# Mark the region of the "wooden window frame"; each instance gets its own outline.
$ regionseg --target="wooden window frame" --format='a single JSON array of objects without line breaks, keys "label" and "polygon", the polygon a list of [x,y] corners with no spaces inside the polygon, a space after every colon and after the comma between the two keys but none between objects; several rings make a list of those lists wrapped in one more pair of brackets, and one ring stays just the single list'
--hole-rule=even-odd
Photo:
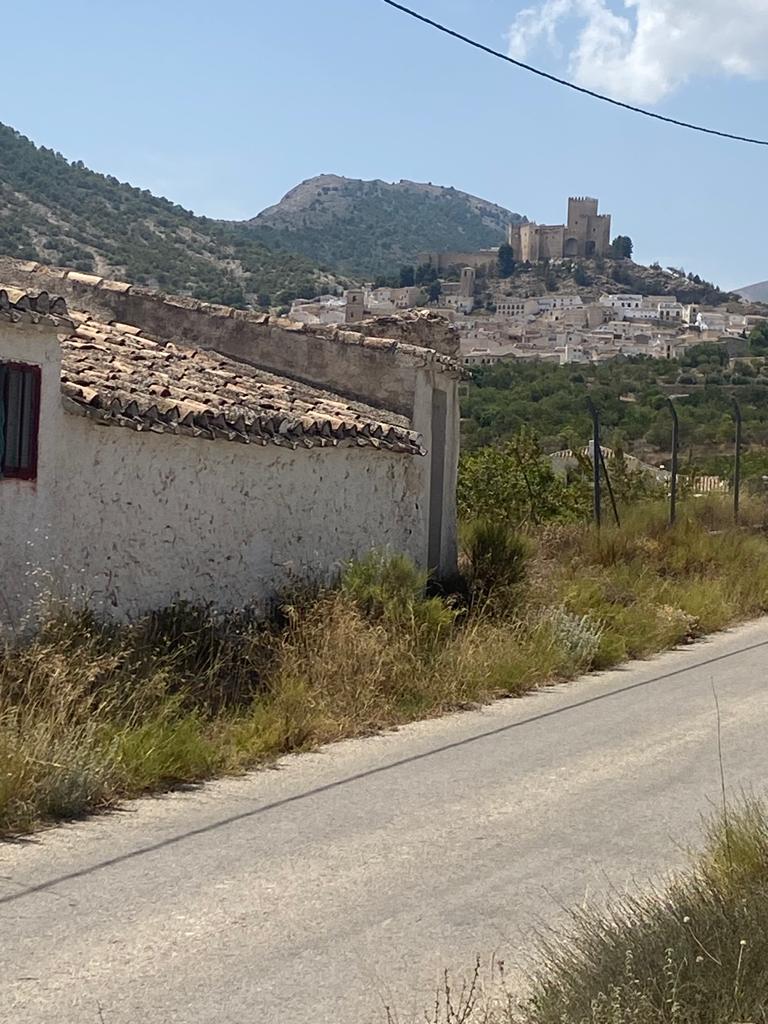
[{"label": "wooden window frame", "polygon": [[[0,482],[5,479],[35,480],[37,476],[38,464],[38,448],[41,396],[41,369],[39,365],[9,360],[0,359],[0,367],[7,371],[15,371],[31,374],[33,382],[33,387],[30,416],[30,420],[28,465],[23,468],[8,469],[0,463]],[[7,431],[7,423],[3,422],[3,429]],[[5,454],[5,440],[3,446],[3,458]],[[0,399],[5,400],[4,394]]]}]

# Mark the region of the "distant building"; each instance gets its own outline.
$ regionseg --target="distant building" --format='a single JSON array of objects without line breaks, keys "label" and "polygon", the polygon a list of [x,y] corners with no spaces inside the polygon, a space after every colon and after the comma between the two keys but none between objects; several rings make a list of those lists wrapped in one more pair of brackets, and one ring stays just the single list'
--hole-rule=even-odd
[{"label": "distant building", "polygon": [[525,298],[518,296],[511,296],[499,295],[494,299],[498,315],[513,318],[523,318],[556,311],[571,311],[583,308],[583,301],[579,295],[562,295],[558,294]]},{"label": "distant building", "polygon": [[598,213],[599,200],[587,197],[571,197],[568,201],[568,222],[564,225],[540,225],[535,223],[509,224],[507,242],[513,248],[515,260],[534,262],[542,259],[589,258],[608,255],[610,249],[611,215]]},{"label": "distant building", "polygon": [[292,305],[289,314],[290,319],[305,325],[323,325],[342,324],[345,320],[345,300],[333,295],[323,295],[311,300],[295,300]]},{"label": "distant building", "polygon": [[365,317],[365,295],[364,291],[356,289],[351,289],[346,292],[345,323],[356,323],[362,321]]},{"label": "distant building", "polygon": [[600,305],[613,310],[622,311],[629,309],[641,309],[643,304],[643,296],[639,294],[604,294],[599,299]]},{"label": "distant building", "polygon": [[424,298],[423,289],[417,286],[411,286],[402,288],[383,287],[379,288],[366,288],[364,295],[364,302],[367,313],[375,314],[390,313],[400,310],[412,309],[419,305]]}]

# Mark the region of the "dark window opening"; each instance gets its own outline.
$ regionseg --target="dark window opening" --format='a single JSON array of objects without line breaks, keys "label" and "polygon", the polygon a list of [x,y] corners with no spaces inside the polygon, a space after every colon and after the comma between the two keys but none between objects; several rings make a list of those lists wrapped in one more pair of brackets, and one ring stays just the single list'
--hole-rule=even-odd
[{"label": "dark window opening", "polygon": [[34,479],[37,472],[38,437],[40,394],[40,368],[24,364],[0,362],[0,478]]}]

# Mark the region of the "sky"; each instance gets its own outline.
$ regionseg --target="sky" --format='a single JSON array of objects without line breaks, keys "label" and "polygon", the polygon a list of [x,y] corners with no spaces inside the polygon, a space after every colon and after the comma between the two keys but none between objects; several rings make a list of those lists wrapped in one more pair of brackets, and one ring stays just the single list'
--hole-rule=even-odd
[{"label": "sky", "polygon": [[[60,3],[37,0],[32,34],[4,49],[0,70],[0,119],[39,143],[212,218],[251,218],[299,182],[316,174],[435,182],[471,192],[543,223],[563,223],[568,195],[593,195],[613,217],[613,232],[632,236],[637,260],[684,267],[729,288],[768,279],[768,206],[765,195],[768,149],[711,138],[656,122],[573,93],[442,36],[375,0],[278,0],[69,0],[64,17]],[[768,138],[768,0],[411,0],[421,13],[550,72],[666,115],[745,135]]]}]

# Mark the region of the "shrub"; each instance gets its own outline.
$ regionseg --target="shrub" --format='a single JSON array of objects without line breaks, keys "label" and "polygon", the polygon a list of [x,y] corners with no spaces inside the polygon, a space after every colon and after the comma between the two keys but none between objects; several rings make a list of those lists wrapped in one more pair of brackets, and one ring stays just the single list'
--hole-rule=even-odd
[{"label": "shrub", "polygon": [[428,644],[434,644],[449,631],[457,615],[440,597],[426,597],[427,574],[420,572],[406,556],[374,552],[361,560],[349,563],[341,578],[341,592],[355,604],[363,615],[372,620],[379,620],[388,626],[412,628]]},{"label": "shrub", "polygon": [[563,607],[545,610],[543,620],[551,631],[553,638],[579,666],[585,669],[592,666],[599,650],[604,630],[601,624],[595,621],[589,613],[581,615],[569,612]]},{"label": "shrub", "polygon": [[524,581],[528,556],[528,546],[508,522],[489,519],[479,519],[466,525],[462,531],[462,567],[467,578],[472,599],[501,602],[502,607],[510,608]]},{"label": "shrub", "polygon": [[499,447],[488,447],[464,454],[461,458],[458,487],[458,502],[460,514],[466,522],[477,518],[506,521],[514,525],[539,524],[550,522],[573,522],[588,519],[590,505],[588,489],[577,484],[569,486],[555,474],[549,459],[540,451],[536,437],[527,429]]}]

